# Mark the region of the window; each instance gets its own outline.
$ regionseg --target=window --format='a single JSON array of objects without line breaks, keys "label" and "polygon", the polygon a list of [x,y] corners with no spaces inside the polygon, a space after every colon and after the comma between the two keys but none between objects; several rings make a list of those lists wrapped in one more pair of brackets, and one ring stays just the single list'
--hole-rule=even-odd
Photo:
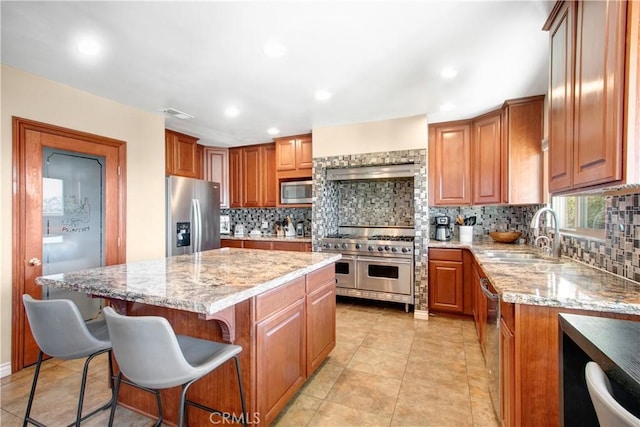
[{"label": "window", "polygon": [[563,196],[553,197],[552,201],[552,205],[558,214],[560,222],[560,228],[565,233],[575,234],[587,236],[594,238],[605,239],[605,197],[601,195],[582,195],[580,196]]}]

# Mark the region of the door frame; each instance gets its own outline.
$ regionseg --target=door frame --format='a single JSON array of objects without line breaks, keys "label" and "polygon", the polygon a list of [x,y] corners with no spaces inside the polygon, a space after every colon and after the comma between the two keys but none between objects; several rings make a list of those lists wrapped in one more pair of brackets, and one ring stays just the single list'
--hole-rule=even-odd
[{"label": "door frame", "polygon": [[26,131],[34,131],[81,140],[89,143],[113,147],[118,150],[118,177],[117,181],[118,205],[116,216],[118,246],[115,263],[125,263],[126,256],[126,142],[106,137],[13,116],[12,121],[12,179],[13,183],[12,200],[12,240],[12,349],[11,354],[12,372],[16,372],[24,368],[23,363],[25,319],[24,309],[21,298],[25,290],[25,270],[28,256],[24,237],[27,231],[26,216],[26,205],[27,197],[26,184],[27,180],[26,159],[34,153],[26,153]]}]

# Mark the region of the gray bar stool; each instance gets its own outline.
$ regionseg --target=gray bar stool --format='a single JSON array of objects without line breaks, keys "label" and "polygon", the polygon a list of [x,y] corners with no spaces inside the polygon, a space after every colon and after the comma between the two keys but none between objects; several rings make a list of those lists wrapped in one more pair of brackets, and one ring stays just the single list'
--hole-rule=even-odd
[{"label": "gray bar stool", "polygon": [[[186,404],[223,416],[231,417],[235,421],[247,425],[247,417],[239,361],[237,355],[243,350],[240,346],[215,342],[182,335],[176,335],[168,321],[164,317],[150,316],[122,316],[109,307],[105,307],[104,312],[115,357],[120,369],[115,386],[115,396],[117,397],[122,374],[135,384],[151,389],[163,389],[182,386],[177,427],[182,427],[186,418]],[[242,409],[240,417],[186,399],[188,388],[195,382],[208,374],[232,358],[235,362]],[[114,400],[108,426],[112,426],[116,407]]]},{"label": "gray bar stool", "polygon": [[585,369],[585,376],[587,387],[593,403],[599,423],[603,427],[609,426],[622,427],[640,427],[640,420],[618,403],[615,399],[612,393],[612,388],[608,378],[605,373],[596,362],[587,362]]},{"label": "gray bar stool", "polygon": [[[27,294],[23,294],[23,301],[29,324],[34,338],[40,349],[28,402],[23,427],[30,423],[41,427],[45,425],[30,416],[43,356],[47,354],[55,358],[67,360],[86,358],[83,371],[77,409],[76,421],[68,426],[80,426],[81,422],[103,410],[113,407],[116,403],[113,385],[114,378],[112,368],[111,344],[105,320],[84,321],[79,310],[73,301],[66,299],[36,300]],[[109,361],[109,377],[112,389],[112,396],[110,400],[90,413],[82,416],[82,410],[89,364],[93,358],[108,351]],[[156,426],[159,426],[162,418],[162,410],[159,392],[133,385],[156,395],[159,417]]]}]

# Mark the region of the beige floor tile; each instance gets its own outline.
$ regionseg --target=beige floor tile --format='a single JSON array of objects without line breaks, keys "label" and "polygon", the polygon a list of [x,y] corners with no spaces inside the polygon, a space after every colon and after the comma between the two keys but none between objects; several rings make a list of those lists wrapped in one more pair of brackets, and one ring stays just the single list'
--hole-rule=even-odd
[{"label": "beige floor tile", "polygon": [[381,350],[391,351],[400,353],[409,354],[413,342],[414,332],[412,331],[398,331],[394,334],[389,334],[388,332],[376,330],[371,330],[364,339],[361,345],[365,347],[373,348]]},{"label": "beige floor tile", "polygon": [[385,377],[353,370],[345,369],[328,394],[325,400],[347,406],[354,409],[377,414],[382,416],[391,417],[397,397],[401,382],[400,380]]},{"label": "beige floor tile", "polygon": [[272,424],[275,427],[296,427],[308,425],[323,401],[322,399],[307,395],[303,393],[296,396],[295,400],[292,401]]},{"label": "beige floor tile", "polygon": [[485,399],[481,401],[475,401],[472,398],[471,402],[473,423],[475,427],[497,427],[500,425],[493,409],[491,402]]},{"label": "beige floor tile", "polygon": [[405,370],[407,362],[407,354],[384,350],[379,350],[372,348],[361,346],[356,352],[347,366],[348,369],[379,375],[390,378],[402,380]]},{"label": "beige floor tile", "polygon": [[330,358],[323,363],[323,364],[307,381],[302,388],[301,393],[315,398],[324,399],[327,395],[337,380],[344,370],[344,365],[336,362]]},{"label": "beige floor tile", "polygon": [[4,427],[21,427],[23,423],[23,419],[8,412],[4,410],[0,410],[0,425]]},{"label": "beige floor tile", "polygon": [[415,330],[421,321],[414,319],[412,314],[386,314],[379,317],[373,326],[373,329],[394,333],[400,330]]},{"label": "beige floor tile", "polygon": [[362,328],[355,328],[346,321],[344,325],[338,321],[336,328],[336,338],[337,342],[344,343],[342,342],[351,344],[360,345],[368,333],[370,329]]},{"label": "beige floor tile", "polygon": [[360,427],[364,426],[371,427],[384,427],[389,426],[391,417],[356,409],[336,403],[328,401],[324,401],[315,414],[308,425],[315,427]]}]

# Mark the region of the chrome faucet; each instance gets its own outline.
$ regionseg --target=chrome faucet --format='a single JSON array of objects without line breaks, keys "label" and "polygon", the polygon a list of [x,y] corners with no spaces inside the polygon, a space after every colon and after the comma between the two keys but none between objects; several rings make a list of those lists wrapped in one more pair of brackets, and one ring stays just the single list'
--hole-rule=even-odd
[{"label": "chrome faucet", "polygon": [[534,239],[534,245],[541,239],[548,241],[548,237],[544,236],[538,236],[539,227],[540,219],[543,213],[548,212],[552,214],[554,222],[555,227],[554,231],[553,244],[552,255],[557,258],[560,258],[560,243],[559,222],[557,214],[552,208],[548,207],[544,207],[536,211],[531,221],[530,227],[533,231]]}]

